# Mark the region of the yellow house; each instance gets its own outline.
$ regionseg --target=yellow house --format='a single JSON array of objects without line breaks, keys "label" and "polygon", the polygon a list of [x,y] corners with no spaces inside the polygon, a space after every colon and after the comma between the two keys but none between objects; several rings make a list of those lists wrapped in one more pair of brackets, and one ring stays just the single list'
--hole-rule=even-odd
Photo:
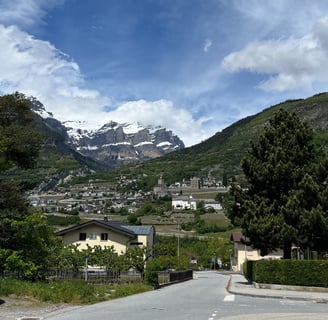
[{"label": "yellow house", "polygon": [[133,226],[127,225],[119,221],[105,219],[103,220],[91,220],[81,224],[72,227],[66,228],[56,232],[56,235],[61,237],[64,244],[67,245],[72,244],[79,245],[80,250],[86,249],[90,247],[100,246],[104,248],[113,246],[114,250],[119,254],[124,254],[129,247],[138,246],[142,247],[145,246],[152,246],[155,242],[156,231],[154,227],[149,225]]},{"label": "yellow house", "polygon": [[249,239],[244,236],[241,232],[232,232],[230,238],[234,245],[233,251],[231,255],[231,267],[233,271],[238,271],[242,272],[242,266],[245,260],[249,260],[254,261],[262,259],[279,259],[283,257],[283,252],[280,248],[276,251],[268,253],[270,254],[262,257],[260,254],[260,250],[255,249],[252,247],[246,244]]}]

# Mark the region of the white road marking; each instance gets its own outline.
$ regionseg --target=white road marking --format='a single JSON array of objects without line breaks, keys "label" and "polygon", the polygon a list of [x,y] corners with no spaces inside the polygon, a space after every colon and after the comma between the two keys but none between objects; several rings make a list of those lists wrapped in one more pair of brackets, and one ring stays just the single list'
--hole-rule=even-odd
[{"label": "white road marking", "polygon": [[280,303],[283,305],[306,305],[306,301],[291,300],[287,299],[289,300],[285,299],[287,300],[280,300]]},{"label": "white road marking", "polygon": [[231,294],[225,296],[223,301],[227,302],[231,302],[235,300],[235,295]]},{"label": "white road marking", "polygon": [[214,320],[217,315],[217,311],[218,312],[216,309],[213,314],[212,314],[210,318],[207,319],[209,320]]}]

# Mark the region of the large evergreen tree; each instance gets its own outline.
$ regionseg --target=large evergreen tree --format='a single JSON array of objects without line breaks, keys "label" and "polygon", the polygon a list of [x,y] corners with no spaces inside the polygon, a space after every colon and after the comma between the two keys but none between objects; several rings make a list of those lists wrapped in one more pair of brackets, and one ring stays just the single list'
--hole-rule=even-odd
[{"label": "large evergreen tree", "polygon": [[30,110],[31,101],[25,98],[25,96],[19,93],[0,97],[0,172],[16,165],[23,168],[29,168],[33,166],[38,155],[41,142],[41,135],[33,129],[33,120],[36,115]]},{"label": "large evergreen tree", "polygon": [[250,243],[256,248],[261,250],[261,254],[266,255],[268,251],[280,248],[284,249],[284,258],[291,258],[291,249],[293,244],[302,248],[318,249],[327,246],[328,218],[327,186],[328,162],[326,154],[314,145],[314,132],[308,125],[300,120],[296,114],[280,109],[269,122],[257,143],[252,143],[251,147],[242,160],[242,167],[249,184],[247,188],[233,187],[231,192],[234,198],[234,203],[229,214],[233,223],[242,227],[244,235],[250,239]]},{"label": "large evergreen tree", "polygon": [[[34,277],[39,270],[46,269],[50,263],[50,257],[54,250],[56,242],[53,231],[39,213],[33,213],[29,208],[22,189],[19,182],[14,182],[4,181],[0,179],[0,270],[10,270],[21,271],[25,276]],[[40,134],[33,129],[33,120],[35,115],[30,108],[31,102],[21,94],[17,93],[0,97],[0,173],[14,166],[25,168],[33,167],[42,141]]]}]

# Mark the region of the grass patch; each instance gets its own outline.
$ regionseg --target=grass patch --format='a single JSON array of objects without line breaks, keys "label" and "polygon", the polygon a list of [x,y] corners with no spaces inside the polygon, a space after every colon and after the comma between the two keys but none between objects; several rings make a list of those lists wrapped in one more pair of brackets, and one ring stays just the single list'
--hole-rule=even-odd
[{"label": "grass patch", "polygon": [[229,219],[222,213],[207,213],[201,216],[201,218],[210,223],[214,223],[220,226],[226,227],[230,225],[231,223]]},{"label": "grass patch", "polygon": [[84,281],[71,281],[47,283],[41,282],[31,282],[8,278],[0,278],[0,296],[5,296],[14,295],[18,297],[31,297],[40,301],[41,302],[60,303],[83,304],[89,304],[127,296],[147,291],[152,290],[152,287],[144,284],[134,284],[110,285],[95,285],[89,284]]}]

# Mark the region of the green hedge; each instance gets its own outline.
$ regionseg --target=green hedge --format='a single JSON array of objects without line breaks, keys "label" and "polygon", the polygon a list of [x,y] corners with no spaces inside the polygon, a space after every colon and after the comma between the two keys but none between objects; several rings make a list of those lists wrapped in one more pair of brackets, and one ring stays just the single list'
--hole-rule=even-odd
[{"label": "green hedge", "polygon": [[255,261],[250,261],[246,260],[243,265],[243,271],[244,275],[248,281],[253,281],[254,278],[253,273],[254,265]]},{"label": "green hedge", "polygon": [[291,285],[307,286],[324,287],[328,287],[328,260],[260,260],[258,261],[246,261],[243,266],[245,276],[248,280],[260,283]]}]

